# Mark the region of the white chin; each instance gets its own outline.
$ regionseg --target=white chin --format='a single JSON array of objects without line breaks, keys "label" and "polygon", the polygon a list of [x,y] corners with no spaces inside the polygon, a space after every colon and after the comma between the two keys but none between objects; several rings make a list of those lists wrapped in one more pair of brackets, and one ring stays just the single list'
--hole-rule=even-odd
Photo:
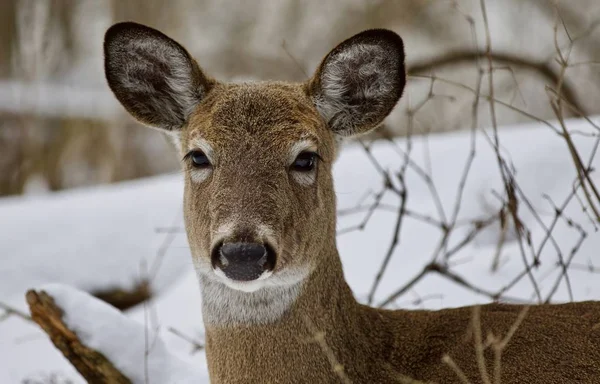
[{"label": "white chin", "polygon": [[233,280],[227,277],[221,269],[215,268],[213,270],[219,281],[227,286],[232,289],[245,292],[254,292],[266,286],[266,279],[272,275],[272,271],[266,271],[261,274],[257,279],[249,281],[239,281]]}]

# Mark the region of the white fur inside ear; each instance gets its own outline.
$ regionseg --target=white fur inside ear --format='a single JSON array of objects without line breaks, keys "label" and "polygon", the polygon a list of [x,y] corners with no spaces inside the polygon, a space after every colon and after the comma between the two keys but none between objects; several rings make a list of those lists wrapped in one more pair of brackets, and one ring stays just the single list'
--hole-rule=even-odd
[{"label": "white fur inside ear", "polygon": [[366,121],[379,120],[382,102],[393,94],[399,74],[396,66],[393,62],[396,58],[393,53],[388,52],[383,46],[375,44],[353,44],[329,57],[321,71],[321,88],[315,99],[316,108],[327,122],[335,125],[331,128],[345,137],[357,133],[358,126]]},{"label": "white fur inside ear", "polygon": [[[354,82],[362,87],[351,91],[355,92],[366,91],[365,97],[369,98],[389,91],[392,85],[388,76],[384,75],[382,65],[386,54],[383,47],[373,44],[355,44],[332,57],[328,63],[322,78],[324,91],[329,97],[339,98],[349,91],[347,77],[349,75],[355,78]],[[362,83],[360,79],[372,76],[371,82]]]},{"label": "white fur inside ear", "polygon": [[105,43],[105,68],[109,85],[119,100],[132,115],[146,125],[171,131],[179,129],[185,124],[206,92],[206,80],[196,63],[185,49],[173,40],[150,28],[130,23],[114,25],[107,33]]},{"label": "white fur inside ear", "polygon": [[182,117],[186,120],[194,110],[202,96],[202,89],[194,85],[193,63],[185,56],[170,46],[151,39],[142,39],[130,41],[132,52],[152,52],[152,60],[135,60],[125,64],[128,68],[127,72],[138,71],[148,73],[155,72],[160,67],[169,69],[168,73],[164,73],[165,89],[155,89],[156,85],[148,81],[144,82],[134,79],[134,81],[124,81],[124,85],[141,94],[146,94],[149,99],[156,98],[156,102],[163,102],[165,93],[169,95],[172,102],[176,103],[179,108],[171,109],[167,102],[161,110],[167,119],[176,121]]}]

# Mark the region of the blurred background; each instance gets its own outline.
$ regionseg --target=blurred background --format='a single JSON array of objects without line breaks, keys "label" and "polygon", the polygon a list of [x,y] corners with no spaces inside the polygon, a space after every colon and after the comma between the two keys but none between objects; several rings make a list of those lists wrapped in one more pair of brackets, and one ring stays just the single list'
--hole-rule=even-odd
[{"label": "blurred background", "polygon": [[[472,90],[441,81],[433,81],[431,76],[447,79],[475,89],[480,69],[487,65],[485,29],[478,0],[348,0],[344,1],[298,0],[225,1],[219,0],[174,0],[167,3],[159,0],[1,0],[0,5],[0,196],[38,193],[136,178],[177,170],[178,160],[166,139],[156,132],[141,127],[131,119],[114,99],[105,82],[102,59],[102,41],[105,30],[116,21],[132,20],[157,28],[179,41],[196,57],[205,71],[221,80],[271,79],[301,81],[309,77],[323,56],[340,41],[366,28],[389,28],[401,34],[405,42],[410,82],[401,104],[375,135],[388,136],[467,129],[471,126]],[[498,111],[498,123],[503,125],[532,119],[522,111],[545,120],[554,118],[546,87],[562,81],[564,97],[577,108],[568,109],[567,115],[600,113],[600,27],[600,3],[596,0],[556,1],[546,0],[489,0],[487,6],[493,54],[495,97],[520,111],[504,108]],[[478,126],[490,126],[489,105],[481,99]],[[557,60],[557,47],[569,48],[569,66],[564,72]],[[487,79],[481,84],[481,95],[488,94]]]}]

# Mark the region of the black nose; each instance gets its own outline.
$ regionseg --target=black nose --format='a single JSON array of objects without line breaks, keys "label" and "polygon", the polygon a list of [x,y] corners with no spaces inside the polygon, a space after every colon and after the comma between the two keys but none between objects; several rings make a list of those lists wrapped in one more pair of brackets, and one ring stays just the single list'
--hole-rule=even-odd
[{"label": "black nose", "polygon": [[274,254],[269,247],[259,243],[237,242],[225,243],[215,248],[212,255],[212,259],[213,267],[218,268],[229,278],[233,280],[244,281],[249,281],[254,280],[261,276],[264,272],[273,268],[274,264]]}]

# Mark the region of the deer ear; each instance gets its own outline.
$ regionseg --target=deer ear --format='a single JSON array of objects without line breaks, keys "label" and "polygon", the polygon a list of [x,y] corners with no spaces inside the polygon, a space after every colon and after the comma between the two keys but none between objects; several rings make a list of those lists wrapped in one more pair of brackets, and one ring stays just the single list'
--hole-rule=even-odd
[{"label": "deer ear", "polygon": [[132,22],[124,22],[113,25],[106,31],[104,45],[105,74],[109,85],[116,97],[129,113],[146,125],[171,131],[176,131],[184,125],[199,102],[212,87],[213,81],[205,77],[198,65],[181,45],[157,30]]},{"label": "deer ear", "polygon": [[405,59],[402,39],[394,32],[383,29],[372,29],[360,33],[342,42],[325,57],[315,74],[308,84],[308,90],[319,112],[333,131],[342,136],[350,136],[366,132],[376,127],[392,110],[401,96],[406,82],[404,59]]}]

